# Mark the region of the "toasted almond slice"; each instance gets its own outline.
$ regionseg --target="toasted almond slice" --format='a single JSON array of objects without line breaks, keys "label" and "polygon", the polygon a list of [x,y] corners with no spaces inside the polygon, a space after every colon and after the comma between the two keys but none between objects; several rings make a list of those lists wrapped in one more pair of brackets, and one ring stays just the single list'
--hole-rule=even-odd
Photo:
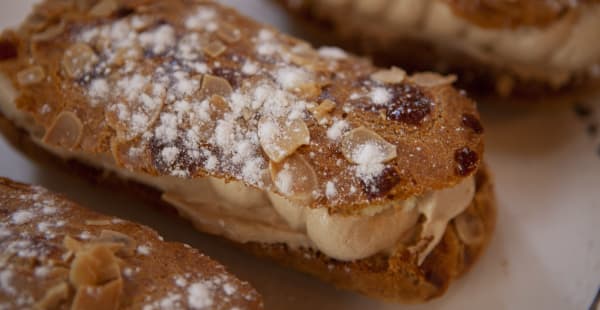
[{"label": "toasted almond slice", "polygon": [[112,222],[109,220],[103,219],[105,220],[86,220],[85,223],[86,225],[95,226],[99,226],[110,225]]},{"label": "toasted almond slice", "polygon": [[318,182],[316,173],[308,161],[300,154],[294,154],[279,163],[271,162],[269,167],[273,183],[278,192],[290,200],[305,203],[311,201],[314,196],[314,192],[318,187]]},{"label": "toasted almond slice", "polygon": [[120,299],[123,291],[123,282],[121,277],[101,286],[92,286],[84,285],[78,289],[71,308],[73,310],[94,310],[115,309],[119,308]]},{"label": "toasted almond slice", "polygon": [[82,12],[85,12],[92,8],[97,1],[98,0],[75,0],[75,5],[78,10]]},{"label": "toasted almond slice", "polygon": [[114,253],[115,248],[112,244],[102,243],[95,243],[77,252],[75,258],[71,264],[71,268],[69,276],[71,282],[75,287],[100,285],[120,277],[120,269],[117,258]]},{"label": "toasted almond slice", "polygon": [[241,37],[241,31],[237,28],[231,25],[226,23],[222,23],[219,27],[218,32],[217,30],[217,35],[226,42],[229,43],[234,43],[238,41]]},{"label": "toasted almond slice", "polygon": [[46,310],[47,309],[57,309],[60,304],[64,301],[68,299],[69,295],[69,284],[65,281],[55,285],[46,291],[43,298],[34,305],[34,309]]},{"label": "toasted almond slice", "polygon": [[454,221],[455,226],[458,236],[465,244],[472,245],[480,244],[484,240],[485,232],[484,224],[480,218],[466,211],[456,217]]},{"label": "toasted almond slice", "polygon": [[134,239],[127,235],[123,233],[110,230],[102,230],[100,236],[92,242],[98,242],[103,243],[101,242],[112,243],[120,243],[124,246],[119,250],[117,254],[120,254],[125,256],[129,256],[133,255],[136,247],[136,243]]},{"label": "toasted almond slice", "polygon": [[92,71],[94,66],[98,63],[99,59],[91,47],[86,44],[82,43],[76,43],[68,48],[65,52],[62,59],[62,66],[66,74],[70,77],[75,79],[80,78]]},{"label": "toasted almond slice", "polygon": [[222,54],[226,50],[226,46],[220,41],[216,40],[211,42],[208,45],[203,48],[204,52],[211,57],[215,58]]},{"label": "toasted almond slice", "polygon": [[382,163],[387,162],[397,157],[397,149],[395,145],[389,143],[376,133],[373,131],[364,127],[359,127],[345,134],[341,143],[341,151],[347,160],[355,164]]},{"label": "toasted almond slice", "polygon": [[46,28],[44,31],[34,34],[33,34],[31,38],[33,42],[39,42],[48,41],[53,39],[57,37],[63,33],[65,29],[65,22],[66,21],[62,20],[59,23]]},{"label": "toasted almond slice", "polygon": [[80,119],[72,112],[66,111],[60,113],[56,118],[46,133],[43,139],[44,142],[51,145],[70,149],[78,145],[81,139],[83,130],[83,125]]},{"label": "toasted almond slice", "polygon": [[428,72],[422,72],[420,73],[416,73],[410,76],[409,80],[420,86],[425,87],[433,87],[453,84],[457,79],[455,75],[442,76],[436,73]]},{"label": "toasted almond slice", "polygon": [[277,163],[296,151],[299,147],[310,143],[310,133],[304,121],[300,119],[289,120],[281,118],[277,119],[269,117],[264,117],[259,120],[258,129],[258,133],[259,141],[263,150],[272,161]]},{"label": "toasted almond slice", "polygon": [[218,95],[224,97],[228,97],[233,91],[232,87],[229,82],[225,79],[221,77],[206,74],[203,78],[201,87],[200,91],[208,97],[215,95]]},{"label": "toasted almond slice", "polygon": [[335,109],[336,105],[332,100],[326,99],[325,99],[317,106],[311,109],[309,109],[317,120],[318,121],[320,121],[328,115],[329,113]]},{"label": "toasted almond slice", "polygon": [[78,252],[83,247],[82,243],[68,235],[64,237],[63,242],[63,246],[68,250],[72,252]]},{"label": "toasted almond slice", "polygon": [[119,9],[119,4],[117,0],[101,0],[100,2],[93,6],[89,12],[90,16],[101,17],[107,17],[111,15]]},{"label": "toasted almond slice", "polygon": [[45,72],[42,66],[37,65],[35,66],[31,66],[17,73],[17,80],[20,85],[24,86],[36,84],[42,81],[45,77]]},{"label": "toasted almond slice", "polygon": [[387,70],[381,70],[376,72],[371,75],[371,78],[374,80],[382,83],[395,84],[401,83],[406,77],[406,72],[398,67],[393,67]]}]

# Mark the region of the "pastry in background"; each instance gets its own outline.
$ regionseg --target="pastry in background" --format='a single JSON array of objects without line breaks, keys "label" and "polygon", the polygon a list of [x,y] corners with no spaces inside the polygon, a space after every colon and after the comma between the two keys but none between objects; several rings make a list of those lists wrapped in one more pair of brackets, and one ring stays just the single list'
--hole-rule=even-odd
[{"label": "pastry in background", "polygon": [[[528,98],[582,95],[598,89],[600,82],[600,44],[598,40],[600,25],[600,2],[592,0],[587,1],[485,0],[481,1],[465,0],[278,0],[288,8],[311,20],[320,21],[317,28],[323,44],[339,44],[359,53],[370,55],[377,63],[398,65],[408,70],[431,70],[448,73],[458,73],[460,85],[481,96],[498,95],[524,99]],[[327,32],[323,33],[323,29],[334,30]]]},{"label": "pastry in background", "polygon": [[337,48],[313,49],[309,44],[283,34],[212,1],[157,0],[123,1],[102,0],[87,7],[56,0],[43,2],[19,29],[5,32],[1,40],[4,59],[1,63],[3,132],[18,147],[35,156],[65,159],[96,180],[122,181],[124,190],[136,191],[142,197],[174,207],[201,231],[223,236],[262,256],[267,256],[339,286],[377,298],[402,302],[423,302],[442,294],[451,282],[472,266],[490,240],[496,219],[491,181],[483,162],[483,131],[475,103],[451,86],[455,77],[426,73],[409,75],[399,68],[380,69]]},{"label": "pastry in background", "polygon": [[93,212],[43,188],[15,182],[4,178],[0,178],[0,308],[5,309],[71,309],[75,310],[120,309],[262,309],[262,298],[250,285],[229,274],[223,266],[185,244],[164,241],[155,231],[142,225]]}]

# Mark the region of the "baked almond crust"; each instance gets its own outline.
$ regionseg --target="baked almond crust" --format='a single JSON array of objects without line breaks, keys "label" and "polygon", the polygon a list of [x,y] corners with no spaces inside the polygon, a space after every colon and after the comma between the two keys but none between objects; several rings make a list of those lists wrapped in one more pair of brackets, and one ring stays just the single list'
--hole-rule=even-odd
[{"label": "baked almond crust", "polygon": [[[44,1],[18,31],[6,32],[3,37],[4,54],[15,53],[0,63],[0,70],[9,77],[18,93],[17,108],[31,115],[36,126],[40,128],[45,143],[85,154],[108,154],[117,166],[152,175],[174,175],[186,178],[209,176],[239,181],[266,191],[283,191],[274,181],[273,170],[277,164],[285,165],[287,158],[302,157],[308,172],[314,171],[314,179],[305,190],[313,196],[308,206],[329,208],[330,213],[352,214],[371,205],[406,198],[455,185],[475,172],[483,156],[483,133],[468,126],[480,127],[475,103],[451,86],[452,78],[426,73],[385,81],[375,78],[381,70],[367,61],[336,50],[316,51],[304,42],[284,35],[211,1],[183,1],[146,0],[121,2],[121,9],[102,19],[82,12],[59,1]],[[113,60],[122,54],[99,56],[106,50],[83,43],[88,33],[106,25],[115,27],[115,21],[149,15],[154,22],[140,36],[148,35],[162,45],[162,30],[178,38],[187,34],[206,36],[203,62],[193,63],[209,73],[185,76],[182,88],[195,84],[199,90],[176,100],[158,98],[148,112],[142,104],[129,98],[128,87],[120,84],[134,83],[133,78],[143,79],[145,72],[163,66],[169,79],[179,79],[170,70],[172,54],[154,55],[162,46],[153,46],[158,50],[147,49],[130,63],[142,74],[127,76],[125,64],[117,63],[104,64],[104,57]],[[242,110],[234,125],[251,138],[220,148],[219,124],[231,125],[224,120],[235,108],[233,95],[244,98],[246,92],[256,92],[274,79],[280,84],[267,97],[280,95],[294,104],[305,102],[307,109],[295,120],[300,128],[306,127],[305,135],[293,141],[275,141],[276,150],[284,148],[284,154],[271,154],[265,144],[257,127],[270,112],[262,108],[247,115]],[[396,147],[396,153],[375,164],[386,169],[360,177],[357,163],[348,160],[341,148],[346,131],[363,127]],[[188,120],[185,113],[176,112],[178,100],[193,102],[209,101],[213,114],[208,122],[195,129],[196,121]],[[189,30],[185,18],[198,7],[213,13],[214,23],[229,31]],[[113,78],[117,80],[108,94],[117,93],[114,98],[94,97],[98,80],[111,83]],[[66,124],[77,131],[77,138],[59,139],[54,130]],[[336,104],[328,109],[324,118],[310,107],[321,106],[325,100]],[[257,64],[259,72],[248,76],[240,59]],[[143,124],[134,124],[134,117],[119,119],[122,109],[129,113],[140,113]],[[338,194],[328,198],[324,193],[328,182],[335,182]],[[237,148],[247,149],[250,144],[251,156],[236,161]],[[98,63],[118,67],[109,71],[92,72]],[[339,123],[346,123],[346,130],[336,136],[329,133]],[[182,114],[181,124],[166,128],[165,122]],[[39,41],[38,37],[49,32],[55,36],[51,41]],[[306,75],[311,77],[289,89],[285,89]],[[101,38],[92,44],[118,44]],[[46,31],[35,27],[41,21],[46,24]],[[195,131],[194,139],[187,139],[189,131]],[[271,168],[271,179],[263,174]],[[248,170],[244,164],[257,162]],[[261,54],[274,50],[281,54]],[[55,28],[63,28],[59,34],[54,34]],[[261,145],[256,146],[256,132]],[[42,71],[45,78],[36,77]],[[255,173],[247,177],[247,170]],[[146,86],[153,87],[154,80]]]},{"label": "baked almond crust", "polygon": [[[116,10],[109,10],[111,0],[101,0],[102,7],[85,11],[55,0],[43,2],[20,29],[2,35],[0,71],[9,78],[17,92],[16,108],[32,118],[30,132],[19,131],[9,120],[2,121],[2,130],[17,147],[29,154],[56,162],[56,156],[41,150],[32,140],[57,150],[86,157],[103,156],[116,168],[156,176],[170,175],[190,179],[209,176],[225,180],[235,180],[260,189],[309,199],[306,205],[315,208],[327,208],[330,214],[353,214],[371,206],[451,187],[478,173],[482,165],[483,131],[474,102],[451,86],[455,78],[426,72],[408,75],[400,68],[382,69],[338,49],[314,50],[306,43],[284,35],[211,1],[158,0],[120,1]],[[468,218],[462,227],[464,240],[458,241],[449,225],[443,240],[421,266],[416,262],[420,247],[399,248],[389,257],[379,255],[350,263],[337,262],[312,251],[286,249],[284,245],[248,244],[255,251],[274,258],[287,256],[296,268],[321,275],[322,266],[336,265],[356,277],[356,283],[347,283],[349,277],[333,272],[323,277],[338,285],[380,298],[406,302],[424,301],[442,294],[450,281],[470,265],[489,239],[494,222],[493,211],[467,211],[456,218]],[[91,179],[116,184],[162,205],[158,190],[118,178],[112,173],[71,160],[66,162],[70,170],[78,171]],[[252,137],[239,143],[219,145],[235,135],[218,135],[217,126],[225,123]],[[187,107],[195,103],[200,111],[205,100],[211,108],[206,126],[194,131],[193,124],[206,125],[199,120],[187,120],[194,115]],[[269,84],[265,102],[258,110],[243,102],[247,92],[261,92]],[[270,173],[260,178],[248,178],[241,166],[257,161],[261,164],[250,166]],[[302,111],[286,109],[288,120],[270,119],[276,109],[299,103]],[[294,175],[288,192],[276,176],[286,169]],[[484,207],[494,210],[491,187],[482,186],[487,202]],[[184,43],[188,35],[200,35],[201,45]],[[254,146],[256,151],[236,162],[235,156]],[[167,88],[150,97],[145,93],[155,86]],[[215,136],[187,140],[189,132]],[[336,196],[323,193],[333,181]],[[264,107],[272,96],[278,100],[269,108]],[[126,51],[114,49],[122,44],[131,44]],[[152,83],[144,84],[145,76],[152,76]],[[127,116],[131,113],[142,113],[138,118]],[[192,49],[198,46],[204,47],[201,53]],[[168,127],[169,120],[175,120],[176,125]],[[148,122],[128,122],[136,119]]]},{"label": "baked almond crust", "polygon": [[[569,72],[567,78],[563,77],[565,73],[544,72],[545,68],[538,68],[531,72],[513,63],[503,63],[500,57],[486,59],[449,47],[442,43],[421,38],[417,35],[408,36],[395,34],[393,25],[382,17],[372,16],[363,16],[354,8],[349,6],[342,9],[329,7],[318,2],[308,0],[291,5],[291,1],[277,0],[280,4],[300,18],[302,27],[317,45],[337,45],[361,55],[367,56],[380,66],[400,66],[409,72],[416,72],[430,70],[444,74],[455,74],[459,77],[456,83],[458,87],[467,89],[472,96],[483,101],[497,101],[506,104],[512,103],[525,104],[548,102],[568,102],[596,94],[600,86],[600,75],[591,66],[580,70]],[[575,3],[536,1],[507,1],[464,1],[441,0],[451,8],[453,13],[477,27],[509,31],[514,28],[523,27],[544,28],[566,15],[578,16],[589,5],[597,5],[598,1],[579,1]],[[348,22],[348,13],[352,16],[352,22]]]},{"label": "baked almond crust", "polygon": [[[385,300],[404,303],[421,303],[442,295],[447,289],[451,282],[466,272],[472,267],[488,245],[494,232],[496,220],[496,204],[492,181],[487,168],[483,168],[476,173],[476,194],[472,204],[463,213],[473,217],[481,224],[480,239],[475,244],[467,244],[457,236],[455,220],[449,224],[441,241],[427,257],[420,267],[417,263],[417,257],[406,249],[400,249],[393,256],[379,255],[352,262],[340,262],[313,250],[291,249],[282,244],[265,244],[251,243],[238,245],[258,256],[268,258],[331,283],[338,287],[359,292],[368,296]],[[162,192],[145,185],[121,178],[110,172],[97,169],[74,160],[61,160],[32,141],[28,133],[17,127],[0,114],[0,130],[13,146],[31,158],[48,165],[60,165],[70,172],[81,176],[93,183],[126,192],[137,198],[141,198],[168,213],[177,213],[175,209],[161,199]]]},{"label": "baked almond crust", "polygon": [[[0,212],[3,218],[1,225],[4,234],[0,242],[2,249],[0,271],[4,275],[0,297],[0,304],[8,309],[132,309],[168,307],[174,309],[191,309],[203,304],[215,309],[263,309],[262,298],[251,285],[236,278],[227,272],[223,266],[185,244],[164,241],[154,230],[141,225],[91,211],[45,189],[0,178]],[[96,293],[85,296],[88,290]]]}]

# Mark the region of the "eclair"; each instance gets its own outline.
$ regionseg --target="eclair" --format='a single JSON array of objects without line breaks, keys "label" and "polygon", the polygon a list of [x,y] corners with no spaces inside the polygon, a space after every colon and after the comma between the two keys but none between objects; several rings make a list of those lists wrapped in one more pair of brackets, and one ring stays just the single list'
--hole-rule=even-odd
[{"label": "eclair", "polygon": [[495,203],[490,177],[483,163],[483,128],[474,102],[451,85],[456,77],[424,72],[410,75],[400,68],[377,68],[368,61],[331,47],[318,49],[212,1],[157,0],[117,1],[43,1],[18,29],[3,33],[1,51],[3,133],[18,147],[35,156],[59,158],[94,172],[86,174],[101,180],[125,180],[126,188],[145,188],[143,196],[173,207],[203,232],[222,236],[261,256],[265,256],[344,288],[377,298],[401,302],[422,302],[443,294],[449,283],[469,269],[489,242],[495,223]]},{"label": "eclair", "polygon": [[510,96],[514,99],[552,97],[558,94],[568,97],[585,95],[597,89],[600,84],[600,45],[597,40],[600,23],[600,2],[595,0],[581,1],[508,1],[486,0],[482,1],[462,0],[307,0],[295,1],[279,0],[288,8],[311,20],[321,22],[317,28],[322,32],[324,28],[332,30],[324,43],[335,43],[372,56],[375,61],[384,64],[394,63],[408,70],[430,70],[459,73],[461,85],[480,96],[501,98]]},{"label": "eclair", "polygon": [[71,309],[75,310],[140,309],[262,309],[262,299],[250,284],[243,282],[227,272],[223,266],[192,248],[181,243],[167,242],[150,228],[114,217],[95,213],[43,188],[15,182],[4,178],[0,179],[0,309]]}]

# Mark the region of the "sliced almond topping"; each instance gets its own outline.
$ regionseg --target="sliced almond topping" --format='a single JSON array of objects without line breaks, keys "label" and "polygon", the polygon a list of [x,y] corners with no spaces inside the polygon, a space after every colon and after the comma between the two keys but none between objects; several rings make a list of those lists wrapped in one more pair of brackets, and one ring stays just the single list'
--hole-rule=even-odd
[{"label": "sliced almond topping", "polygon": [[484,240],[485,232],[485,228],[482,220],[478,217],[466,211],[459,215],[454,219],[454,222],[458,236],[465,244],[472,245],[480,244]]},{"label": "sliced almond topping", "polygon": [[77,252],[81,250],[83,246],[82,243],[75,239],[68,235],[64,237],[63,242],[63,246],[68,250],[71,252]]},{"label": "sliced almond topping", "polygon": [[61,22],[57,24],[51,26],[47,28],[43,31],[38,33],[33,34],[31,38],[33,42],[39,42],[48,41],[57,37],[63,33],[65,29],[65,21],[61,19]]},{"label": "sliced almond topping", "polygon": [[107,17],[111,15],[119,9],[119,4],[117,0],[101,0],[101,1],[94,6],[93,6],[89,12],[90,16],[101,17]]},{"label": "sliced almond topping", "polygon": [[304,121],[300,119],[289,120],[285,119],[276,119],[268,117],[264,117],[260,119],[258,126],[258,133],[259,141],[263,150],[272,161],[277,163],[296,151],[301,146],[310,143],[310,133]]},{"label": "sliced almond topping", "polygon": [[77,252],[75,258],[71,264],[70,275],[69,274],[70,282],[77,288],[84,286],[92,286],[101,285],[120,277],[120,269],[117,258],[114,253],[115,249],[114,244],[100,243],[92,244],[87,247]]},{"label": "sliced almond topping", "polygon": [[83,129],[83,125],[79,118],[72,112],[61,112],[56,118],[46,133],[43,139],[44,142],[51,145],[70,149],[76,146],[81,140]]},{"label": "sliced almond topping", "polygon": [[203,48],[204,52],[211,57],[215,58],[222,54],[226,49],[226,47],[221,41],[217,40],[210,42],[208,45]]},{"label": "sliced almond topping", "polygon": [[371,77],[374,80],[383,83],[392,84],[396,84],[400,83],[404,80],[406,76],[406,72],[402,69],[395,67],[390,68],[392,69],[378,71],[372,74]]},{"label": "sliced almond topping", "polygon": [[320,121],[327,116],[330,112],[334,110],[336,106],[335,102],[332,101],[328,99],[325,99],[317,106],[313,108],[309,109],[317,120],[318,121]]},{"label": "sliced almond topping", "polygon": [[218,32],[217,30],[217,35],[226,42],[229,43],[234,43],[238,41],[241,37],[241,31],[230,24],[224,23],[219,26]]},{"label": "sliced almond topping", "polygon": [[123,244],[123,248],[119,249],[118,254],[125,256],[129,256],[133,255],[136,247],[136,243],[134,239],[127,235],[122,233],[110,230],[102,230],[100,236],[93,241],[95,242],[118,243]]},{"label": "sliced almond topping", "polygon": [[302,84],[301,84],[290,90],[293,92],[297,95],[307,100],[315,100],[321,93],[321,88],[319,84],[314,82],[307,82]]},{"label": "sliced almond topping", "polygon": [[297,201],[306,203],[312,200],[314,191],[318,188],[318,183],[317,176],[314,169],[306,159],[301,154],[294,154],[279,163],[271,162],[269,167],[272,181],[279,193],[293,201]]},{"label": "sliced almond topping", "polygon": [[306,52],[302,50],[292,52],[289,56],[290,56],[290,61],[294,64],[298,65],[299,66],[307,66],[314,65],[318,60],[317,54],[311,49],[310,52]]},{"label": "sliced almond topping", "polygon": [[43,310],[48,309],[57,309],[60,304],[64,301],[68,299],[69,295],[69,286],[67,282],[62,282],[52,287],[46,291],[44,297],[38,302],[34,305],[34,309],[38,309]]},{"label": "sliced almond topping", "polygon": [[86,225],[95,226],[99,226],[110,225],[111,223],[111,221],[109,220],[86,220],[85,223]]},{"label": "sliced almond topping", "polygon": [[78,289],[71,308],[73,310],[94,310],[115,309],[119,308],[120,299],[123,292],[123,282],[121,277],[101,286],[92,286],[84,285]]},{"label": "sliced almond topping", "polygon": [[75,0],[75,5],[78,10],[82,12],[88,11],[89,9],[93,7],[93,5],[98,1],[96,0]]},{"label": "sliced almond topping", "polygon": [[98,63],[99,59],[91,47],[86,44],[82,43],[76,43],[68,48],[65,52],[62,59],[62,66],[66,74],[70,77],[76,79],[80,78],[92,71],[94,66]]},{"label": "sliced almond topping", "polygon": [[17,73],[17,80],[20,85],[24,86],[36,84],[42,81],[45,77],[45,72],[42,66],[31,66]]},{"label": "sliced almond topping", "polygon": [[423,87],[433,87],[446,85],[450,85],[456,81],[456,76],[454,75],[442,76],[436,73],[428,72],[423,72],[421,73],[416,73],[410,76],[410,80],[416,84]]},{"label": "sliced almond topping", "polygon": [[223,115],[231,111],[230,107],[228,103],[225,98],[219,95],[212,95],[209,101],[211,109],[211,117],[214,119],[220,119],[224,116]]},{"label": "sliced almond topping", "polygon": [[205,95],[209,97],[213,95],[218,95],[224,97],[228,97],[233,91],[233,90],[229,82],[225,79],[217,76],[209,75],[205,75],[202,82],[200,91]]},{"label": "sliced almond topping", "polygon": [[347,160],[354,164],[377,163],[383,163],[391,160],[397,157],[397,151],[396,146],[388,142],[376,133],[373,131],[364,127],[360,127],[346,133],[343,138],[341,144],[341,151]]}]

